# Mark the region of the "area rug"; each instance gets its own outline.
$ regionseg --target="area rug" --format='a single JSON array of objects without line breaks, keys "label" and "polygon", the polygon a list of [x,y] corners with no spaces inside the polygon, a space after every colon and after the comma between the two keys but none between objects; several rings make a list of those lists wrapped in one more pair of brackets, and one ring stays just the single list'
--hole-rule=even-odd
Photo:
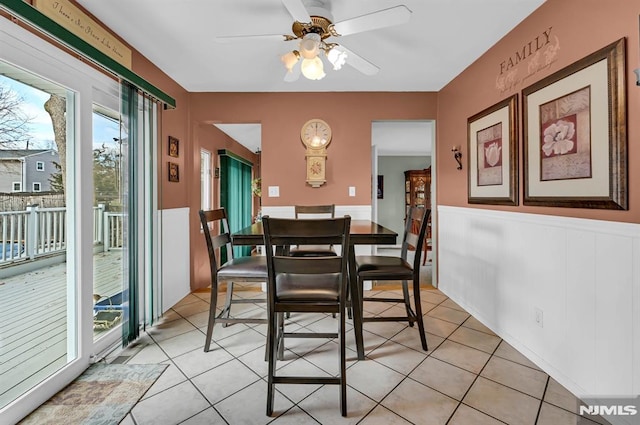
[{"label": "area rug", "polygon": [[88,368],[81,376],[55,395],[23,420],[19,424],[40,425],[80,424],[87,425],[105,425],[118,424],[128,413],[163,372],[167,366],[158,364],[148,365],[144,364],[138,365],[96,363]]}]

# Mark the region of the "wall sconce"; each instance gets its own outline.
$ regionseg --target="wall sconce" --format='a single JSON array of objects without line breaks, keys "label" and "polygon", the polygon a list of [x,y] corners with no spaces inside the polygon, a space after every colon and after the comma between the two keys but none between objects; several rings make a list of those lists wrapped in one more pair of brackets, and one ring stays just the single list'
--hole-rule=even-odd
[{"label": "wall sconce", "polygon": [[637,80],[636,85],[640,86],[640,68],[636,69],[635,68],[634,72],[636,75]]},{"label": "wall sconce", "polygon": [[462,153],[457,146],[453,146],[452,149],[453,154],[454,152],[454,158],[457,162],[458,164],[457,168],[458,170],[462,170],[462,162],[461,164]]}]

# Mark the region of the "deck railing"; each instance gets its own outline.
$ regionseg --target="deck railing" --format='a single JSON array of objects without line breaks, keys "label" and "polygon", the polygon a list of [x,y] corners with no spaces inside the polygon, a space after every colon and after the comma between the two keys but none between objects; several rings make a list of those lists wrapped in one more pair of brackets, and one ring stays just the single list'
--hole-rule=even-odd
[{"label": "deck railing", "polygon": [[[36,206],[32,206],[23,211],[0,212],[0,264],[21,260],[34,259],[38,257],[65,251],[67,246],[67,223],[66,208],[40,208]],[[105,212],[105,206],[101,204],[93,208],[93,238],[94,246],[102,246],[104,251],[123,248],[123,235],[124,213]]]}]

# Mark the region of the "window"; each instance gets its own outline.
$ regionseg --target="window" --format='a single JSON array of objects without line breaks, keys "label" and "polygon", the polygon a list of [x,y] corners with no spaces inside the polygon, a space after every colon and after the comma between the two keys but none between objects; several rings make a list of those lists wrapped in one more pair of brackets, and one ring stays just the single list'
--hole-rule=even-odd
[{"label": "window", "polygon": [[41,183],[39,182],[33,182],[32,187],[32,191],[35,192],[41,192]]},{"label": "window", "polygon": [[213,207],[211,199],[212,199],[212,185],[211,160],[212,156],[210,152],[206,150],[201,150],[201,208],[204,210],[209,210]]},{"label": "window", "polygon": [[37,161],[36,164],[36,170],[39,171],[44,171],[44,162],[40,161]]},{"label": "window", "polygon": [[13,185],[13,192],[18,192],[22,191],[22,183],[20,182],[13,182],[12,187]]}]

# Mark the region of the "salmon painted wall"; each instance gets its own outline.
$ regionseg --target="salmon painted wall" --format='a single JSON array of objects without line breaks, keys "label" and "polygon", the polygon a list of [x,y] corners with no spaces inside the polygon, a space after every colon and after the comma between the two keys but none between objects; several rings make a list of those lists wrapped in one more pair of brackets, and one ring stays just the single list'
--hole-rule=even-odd
[{"label": "salmon painted wall", "polygon": [[[263,193],[263,206],[292,205],[298,203],[331,203],[347,205],[369,205],[371,186],[371,123],[376,120],[415,120],[434,119],[436,115],[436,95],[432,93],[335,93],[194,93],[190,94],[191,122],[196,123],[209,122],[232,123],[260,123],[262,127],[262,183],[265,193],[268,186],[280,186],[280,198],[270,198]],[[333,137],[329,147],[326,174],[327,182],[319,188],[312,188],[306,184],[305,148],[300,139],[300,128],[310,118],[322,118],[332,127]],[[348,186],[356,186],[356,197],[348,197]]]},{"label": "salmon painted wall", "polygon": [[[640,67],[639,50],[639,26],[640,2],[624,0],[547,0],[543,5],[438,93],[437,158],[440,164],[448,164],[453,161],[451,157],[451,146],[458,145],[462,147],[464,166],[463,172],[445,165],[438,168],[438,203],[444,205],[507,210],[530,213],[575,217],[624,222],[640,222],[640,185],[635,184],[640,176],[640,87],[636,86],[636,79],[633,70]],[[467,200],[467,118],[516,93],[539,80],[614,42],[623,37],[627,40],[626,67],[628,112],[627,116],[629,211],[621,211],[523,206],[522,120],[519,112],[519,143],[520,157],[519,190],[520,206],[511,207],[468,205]],[[555,59],[548,68],[540,69],[525,79],[534,56],[530,55],[521,60],[516,57],[516,52],[522,52],[524,46],[531,42],[534,47],[538,36],[539,44],[546,41],[545,30],[549,35],[550,45],[559,47]],[[498,83],[510,71],[517,71],[514,84],[501,90]],[[522,95],[518,99],[520,111],[522,107]]]},{"label": "salmon painted wall", "polygon": [[[193,213],[197,209],[200,196],[199,173],[199,149],[210,143],[221,142],[210,123],[260,123],[262,128],[261,174],[263,191],[262,204],[268,206],[333,203],[341,205],[369,205],[371,188],[371,123],[376,120],[416,120],[435,119],[437,94],[433,93],[342,93],[191,93],[188,98],[193,137],[193,154],[192,183],[189,187],[192,211],[191,230],[191,247],[193,263],[192,288],[205,287],[210,281],[205,246]],[[305,148],[300,139],[300,128],[310,118],[320,118],[328,122],[333,132],[332,142],[328,148],[328,158],[326,168],[327,182],[319,188],[312,188],[306,184]],[[270,198],[266,194],[268,186],[280,186],[280,198]],[[356,197],[348,197],[348,186],[356,186]],[[245,157],[236,147],[228,147],[235,153]]]}]

